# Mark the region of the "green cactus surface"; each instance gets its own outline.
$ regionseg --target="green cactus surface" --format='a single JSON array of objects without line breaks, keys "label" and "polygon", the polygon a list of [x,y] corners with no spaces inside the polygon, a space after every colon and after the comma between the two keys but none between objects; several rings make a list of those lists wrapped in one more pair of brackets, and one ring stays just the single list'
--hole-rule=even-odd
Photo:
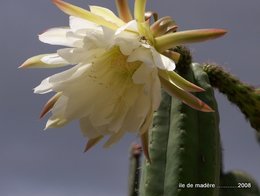
[{"label": "green cactus surface", "polygon": [[226,174],[223,174],[221,177],[221,183],[220,196],[260,196],[260,191],[258,186],[254,179],[247,174],[243,172],[239,171],[233,171]]},{"label": "green cactus surface", "polygon": [[216,111],[213,113],[204,113],[191,108],[175,98],[171,98],[167,93],[163,92],[162,95],[163,100],[157,112],[155,112],[153,126],[150,132],[150,137],[149,149],[151,159],[151,163],[145,162],[143,166],[140,194],[142,196],[192,196],[196,195],[211,196],[218,196],[218,189],[213,187],[219,186],[220,166],[220,156],[219,127],[219,118],[217,110],[217,105],[214,97],[214,93],[206,73],[203,70],[201,65],[197,64],[191,64],[182,69],[176,69],[181,76],[205,89],[205,91],[195,94]]},{"label": "green cactus surface", "polygon": [[232,75],[226,71],[220,66],[212,64],[204,64],[203,69],[208,75],[212,86],[218,89],[222,93],[227,96],[230,102],[236,105],[249,121],[251,125],[256,131],[260,132],[260,96],[259,89],[256,89],[250,85],[240,81],[240,80]]}]

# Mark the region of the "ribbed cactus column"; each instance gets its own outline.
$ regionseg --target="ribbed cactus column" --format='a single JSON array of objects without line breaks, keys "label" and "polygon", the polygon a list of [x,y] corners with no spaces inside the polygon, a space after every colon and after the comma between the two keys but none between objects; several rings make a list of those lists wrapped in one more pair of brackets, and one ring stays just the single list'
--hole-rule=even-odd
[{"label": "ribbed cactus column", "polygon": [[220,165],[220,151],[219,130],[218,126],[219,120],[217,109],[217,105],[214,97],[214,93],[207,76],[200,65],[196,64],[191,65],[185,65],[185,68],[179,67],[178,71],[183,77],[207,90],[201,93],[196,93],[198,97],[215,109],[215,113],[204,113],[193,109],[176,99],[171,97],[163,91],[163,100],[159,109],[154,115],[154,121],[152,130],[150,132],[150,153],[152,164],[146,163],[143,166],[140,196],[192,196],[196,195],[201,196],[218,196],[218,188],[200,188],[207,183],[217,186],[219,185]]}]

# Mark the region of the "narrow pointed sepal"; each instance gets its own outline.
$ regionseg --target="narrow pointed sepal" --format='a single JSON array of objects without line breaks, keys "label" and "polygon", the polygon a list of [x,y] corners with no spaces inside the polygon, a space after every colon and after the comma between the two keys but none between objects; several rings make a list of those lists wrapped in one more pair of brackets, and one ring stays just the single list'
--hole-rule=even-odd
[{"label": "narrow pointed sepal", "polygon": [[42,118],[50,111],[61,96],[63,94],[60,92],[58,93],[57,93],[50,99],[48,101],[44,106],[40,115],[40,118]]},{"label": "narrow pointed sepal", "polygon": [[151,125],[153,118],[153,112],[151,108],[150,110],[145,119],[145,120],[142,125],[140,129],[140,135],[143,148],[143,151],[146,158],[149,163],[151,163],[151,160],[149,154],[149,129]]},{"label": "narrow pointed sepal", "polygon": [[44,59],[51,58],[55,56],[56,58],[57,54],[55,53],[51,54],[42,54],[34,56],[26,60],[22,65],[18,67],[19,69],[22,68],[54,68],[66,66],[69,63],[64,62],[54,63],[48,63],[44,62]]},{"label": "narrow pointed sepal", "polygon": [[120,18],[125,22],[127,23],[128,22],[132,20],[133,20],[133,18],[128,4],[128,0],[116,0],[116,4],[118,13]]},{"label": "narrow pointed sepal", "polygon": [[158,20],[158,13],[157,12],[147,11],[149,12],[145,12],[145,21],[147,21],[151,22],[151,21],[152,16],[155,22]]},{"label": "narrow pointed sepal", "polygon": [[149,134],[147,130],[146,132],[141,135],[141,139],[142,147],[144,154],[145,157],[147,161],[151,164],[151,159],[149,153]]},{"label": "narrow pointed sepal", "polygon": [[167,51],[163,52],[163,54],[174,61],[176,65],[179,61],[181,56],[178,52],[177,52],[170,50],[165,50]]},{"label": "narrow pointed sepal", "polygon": [[197,110],[204,112],[214,112],[214,110],[209,106],[205,103],[190,93],[185,91],[182,89],[176,86],[169,81],[164,79],[165,78],[160,77],[161,84],[164,89],[165,90],[172,96],[177,98],[189,106]]},{"label": "narrow pointed sepal", "polygon": [[146,0],[135,0],[134,12],[134,16],[137,22],[143,23],[145,20],[145,14],[146,4]]},{"label": "narrow pointed sepal", "polygon": [[227,32],[226,30],[222,29],[198,29],[196,30],[190,30],[172,33],[171,33],[155,38],[155,46],[158,51],[162,52],[166,50],[174,47],[178,45],[187,44],[192,43],[205,41],[218,38],[226,34]]},{"label": "narrow pointed sepal", "polygon": [[107,27],[111,29],[117,29],[118,27],[117,25],[107,20],[106,20],[102,17],[92,13],[90,11],[86,10],[74,5],[68,3],[61,0],[52,0],[55,5],[61,10],[65,13],[69,15],[81,18],[103,26]]},{"label": "narrow pointed sepal", "polygon": [[119,25],[119,27],[124,25],[125,23],[124,21],[119,18],[110,10],[106,8],[98,6],[89,6],[90,8],[91,13],[96,14],[94,15],[102,16],[100,17],[104,18],[109,21],[116,24],[118,27]]},{"label": "narrow pointed sepal", "polygon": [[170,32],[176,32],[178,27],[176,23],[171,17],[167,16],[166,16],[164,17],[163,17],[158,20],[151,25],[151,32],[153,33],[154,37],[158,37],[166,34]]},{"label": "narrow pointed sepal", "polygon": [[84,152],[87,152],[88,151],[93,147],[101,140],[103,139],[103,136],[101,136],[91,139],[89,139],[85,147]]},{"label": "narrow pointed sepal", "polygon": [[190,82],[179,75],[176,72],[172,71],[163,70],[159,70],[159,76],[165,80],[173,84],[174,84],[184,90],[190,92],[201,92],[205,91],[204,89]]}]

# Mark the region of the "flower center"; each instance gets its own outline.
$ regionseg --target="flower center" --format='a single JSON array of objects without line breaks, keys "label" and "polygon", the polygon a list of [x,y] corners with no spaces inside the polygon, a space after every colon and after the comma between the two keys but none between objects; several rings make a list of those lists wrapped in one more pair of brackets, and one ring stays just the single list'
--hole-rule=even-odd
[{"label": "flower center", "polygon": [[132,77],[135,71],[141,66],[142,62],[138,61],[132,62],[127,62],[127,60],[128,56],[123,55],[120,50],[119,47],[114,47],[109,50],[110,51],[105,52],[102,56],[96,59],[92,64],[88,72],[87,76],[92,80],[97,82],[101,85],[109,86],[114,84],[115,83],[119,83],[123,84],[127,83],[129,84],[133,84]]}]

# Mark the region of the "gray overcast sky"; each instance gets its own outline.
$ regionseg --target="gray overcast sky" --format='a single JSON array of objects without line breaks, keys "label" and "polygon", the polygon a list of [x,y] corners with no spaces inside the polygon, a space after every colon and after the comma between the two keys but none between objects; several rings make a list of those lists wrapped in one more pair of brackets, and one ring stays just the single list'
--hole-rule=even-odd
[{"label": "gray overcast sky", "polygon": [[[0,33],[1,59],[0,86],[0,120],[1,124],[0,149],[0,196],[7,196],[100,196],[120,196],[126,195],[127,187],[128,159],[128,151],[130,144],[134,141],[138,141],[134,135],[127,135],[120,143],[107,150],[102,149],[100,145],[86,154],[81,153],[86,142],[81,135],[77,122],[63,128],[44,132],[43,130],[46,120],[38,120],[39,113],[48,96],[33,95],[32,90],[43,78],[61,70],[18,70],[17,68],[24,60],[33,55],[55,51],[57,47],[49,46],[38,41],[36,35],[51,27],[68,25],[68,17],[53,6],[50,0],[10,0],[6,1],[2,0],[0,10],[0,21],[1,29]],[[217,62],[246,82],[259,86],[260,82],[259,74],[260,70],[259,58],[260,54],[260,28],[259,24],[260,14],[260,0],[241,1],[211,0],[170,0],[148,1],[148,9],[156,10],[161,16],[168,15],[172,16],[180,26],[180,30],[200,28],[225,28],[229,30],[228,35],[218,40],[190,46],[194,55],[194,59],[199,62]],[[230,105],[226,98],[217,94],[221,116],[221,130],[224,153],[225,170],[236,169],[241,169],[253,175],[260,184],[260,148],[255,139],[254,131],[235,106]],[[70,0],[74,4],[86,7],[90,5],[101,5],[114,10],[114,2],[102,0]]]}]

